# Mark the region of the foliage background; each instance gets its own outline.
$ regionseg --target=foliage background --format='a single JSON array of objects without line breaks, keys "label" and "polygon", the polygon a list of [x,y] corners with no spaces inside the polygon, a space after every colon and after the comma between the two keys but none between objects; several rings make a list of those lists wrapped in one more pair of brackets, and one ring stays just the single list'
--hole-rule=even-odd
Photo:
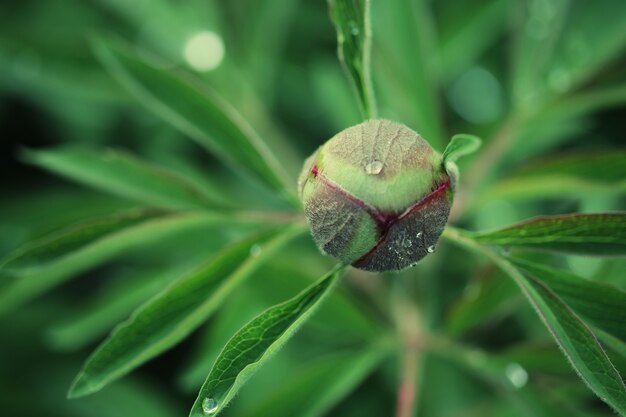
[{"label": "foliage background", "polygon": [[[109,75],[92,52],[90,37],[115,34],[193,73],[236,107],[270,144],[295,180],[302,158],[338,131],[361,120],[358,107],[336,57],[336,36],[324,1],[174,1],[61,0],[53,2],[5,1],[0,4],[0,189],[0,254],[8,254],[23,243],[76,222],[135,206],[137,202],[70,183],[25,163],[24,150],[71,144],[124,148],[143,158],[187,175],[217,196],[258,208],[287,211],[288,205],[233,171],[143,107]],[[594,2],[555,0],[514,1],[480,0],[403,2],[373,1],[373,79],[381,116],[407,123],[442,150],[452,133],[474,133],[489,142],[505,134],[507,147],[489,159],[482,154],[461,163],[462,173],[474,165],[473,194],[456,223],[472,230],[492,229],[540,214],[624,210],[624,153],[626,6],[619,0]],[[231,334],[257,312],[294,294],[331,267],[332,260],[321,258],[306,238],[273,260],[228,301],[218,315],[185,342],[92,397],[68,402],[64,394],[82,361],[112,327],[158,289],[247,231],[235,226],[208,230],[199,228],[118,256],[115,261],[92,269],[0,319],[0,409],[7,416],[172,416],[186,413],[215,355]],[[538,391],[523,394],[486,383],[480,369],[473,370],[453,359],[429,354],[422,367],[418,413],[424,416],[483,415],[528,415],[515,404],[520,401],[554,416],[544,403],[588,415],[612,415],[580,382],[513,285],[492,268],[444,242],[436,255],[406,274],[412,277],[417,299],[431,328],[440,330],[504,364],[500,369],[510,377],[520,365]],[[358,306],[370,291],[376,303],[360,306],[359,313],[341,303],[328,303],[302,332],[252,380],[225,414],[230,415],[298,415],[287,388],[295,385],[315,403],[315,387],[333,378],[333,368],[362,348],[363,342],[389,324],[386,278],[355,274],[351,279],[360,284],[345,290]],[[390,356],[377,371],[354,377],[355,390],[337,400],[327,415],[391,415],[396,399],[398,361]],[[219,67],[209,73],[190,69],[182,53],[190,37],[205,29],[222,36],[227,54]],[[626,289],[623,260],[543,256],[541,260],[556,263],[586,278],[604,280]],[[591,163],[588,171],[577,169],[567,175],[524,176],[522,170],[544,158],[555,158],[566,153],[582,155]],[[607,151],[615,157],[611,166],[604,158]],[[420,279],[436,272],[437,280]],[[80,326],[84,316],[93,320]]]}]

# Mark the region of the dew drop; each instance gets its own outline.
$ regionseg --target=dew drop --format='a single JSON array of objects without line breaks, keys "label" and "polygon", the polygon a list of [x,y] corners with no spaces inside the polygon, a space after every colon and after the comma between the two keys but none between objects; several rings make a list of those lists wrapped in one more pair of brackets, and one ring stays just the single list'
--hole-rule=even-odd
[{"label": "dew drop", "polygon": [[260,245],[256,244],[250,247],[250,256],[255,257],[257,257],[262,251],[262,249]]},{"label": "dew drop", "polygon": [[419,238],[423,235],[423,231],[422,233],[421,231],[417,233],[416,237]]},{"label": "dew drop", "polygon": [[522,366],[517,363],[511,363],[506,366],[505,370],[505,374],[507,378],[510,382],[515,388],[521,388],[525,386],[528,380],[528,374],[526,370]]},{"label": "dew drop", "polygon": [[210,397],[206,397],[202,402],[202,407],[203,413],[208,415],[213,414],[217,411],[218,407],[218,402],[214,399]]},{"label": "dew drop", "polygon": [[365,170],[367,174],[372,175],[377,175],[381,172],[383,168],[383,164],[381,161],[377,160],[373,160],[365,166]]},{"label": "dew drop", "polygon": [[432,245],[428,247],[427,250],[428,253],[434,253],[435,251],[435,247],[436,246]]}]

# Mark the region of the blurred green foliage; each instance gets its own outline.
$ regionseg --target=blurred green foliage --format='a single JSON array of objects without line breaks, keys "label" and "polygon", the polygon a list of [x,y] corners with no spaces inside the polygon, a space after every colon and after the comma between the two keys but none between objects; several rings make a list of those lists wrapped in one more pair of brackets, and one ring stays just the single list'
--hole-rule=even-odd
[{"label": "blurred green foliage", "polygon": [[[102,0],[10,1],[0,2],[0,255],[6,255],[0,280],[0,414],[10,416],[178,416],[187,413],[215,358],[236,330],[271,305],[290,299],[330,269],[334,261],[320,256],[307,236],[297,237],[261,266],[222,303],[214,315],[184,342],[92,396],[66,401],[66,391],[84,360],[113,327],[179,277],[186,276],[225,246],[246,236],[268,220],[219,217],[242,209],[292,216],[290,197],[278,197],[270,190],[296,180],[302,160],[329,137],[362,119],[359,104],[337,58],[337,37],[326,1],[250,0]],[[465,132],[485,138],[481,152],[460,161],[461,177],[453,223],[473,231],[498,228],[537,215],[625,210],[626,3],[622,0],[371,0],[371,77],[379,115],[407,124],[442,151],[454,133]],[[402,330],[403,309],[392,301],[399,281],[420,310],[425,334],[416,376],[416,415],[427,417],[461,416],[610,416],[615,414],[586,388],[516,287],[492,264],[442,240],[437,252],[409,271],[386,277],[350,270],[344,282],[300,332],[243,388],[224,416],[393,416],[403,362],[387,344]],[[528,262],[548,264],[583,278],[626,290],[626,260],[515,251]],[[137,79],[116,69],[96,39],[122,46],[116,59],[129,51],[126,68],[149,68],[154,77]],[[206,102],[191,87],[184,96],[172,87],[158,91],[169,72],[211,91]],[[601,338],[612,362],[623,376],[626,371],[624,339]],[[550,289],[559,295],[580,315],[586,304]],[[203,134],[217,125],[234,142]],[[241,116],[235,126],[221,115],[232,110]],[[153,96],[137,100],[144,88],[156,86]],[[257,153],[266,156],[267,165],[254,166]],[[71,179],[75,184],[42,172],[42,168]],[[197,110],[193,119],[183,120],[187,109]],[[611,306],[620,314],[619,298]]]}]

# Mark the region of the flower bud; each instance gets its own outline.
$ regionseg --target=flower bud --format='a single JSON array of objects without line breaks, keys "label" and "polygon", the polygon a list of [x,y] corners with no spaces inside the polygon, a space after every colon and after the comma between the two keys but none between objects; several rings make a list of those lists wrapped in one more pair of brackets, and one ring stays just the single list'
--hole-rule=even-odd
[{"label": "flower bud", "polygon": [[358,268],[370,271],[398,271],[413,265],[434,249],[447,221],[452,202],[452,182],[442,162],[442,157],[419,135],[405,126],[388,120],[370,120],[342,131],[327,142],[306,160],[299,181],[299,190],[313,238],[322,251]]}]

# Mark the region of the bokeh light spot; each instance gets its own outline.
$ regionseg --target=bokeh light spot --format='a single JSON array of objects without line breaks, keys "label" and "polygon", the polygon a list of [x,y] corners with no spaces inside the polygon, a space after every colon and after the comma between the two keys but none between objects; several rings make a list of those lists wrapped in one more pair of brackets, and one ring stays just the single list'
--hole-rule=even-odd
[{"label": "bokeh light spot", "polygon": [[481,67],[473,67],[461,75],[451,86],[448,93],[448,98],[452,107],[461,117],[470,122],[478,124],[483,124],[493,122],[503,114],[504,110],[504,100],[501,86],[497,79],[488,71]]},{"label": "bokeh light spot", "polygon": [[194,70],[204,72],[216,69],[221,63],[225,54],[225,50],[223,42],[220,36],[213,32],[209,31],[202,31],[194,34],[189,38],[185,44],[183,55],[186,61]]}]

